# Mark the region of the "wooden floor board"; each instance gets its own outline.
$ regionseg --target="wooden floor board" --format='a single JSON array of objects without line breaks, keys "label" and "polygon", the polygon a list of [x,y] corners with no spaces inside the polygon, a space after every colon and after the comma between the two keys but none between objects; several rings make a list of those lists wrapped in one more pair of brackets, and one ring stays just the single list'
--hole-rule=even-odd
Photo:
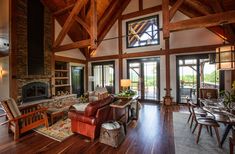
[{"label": "wooden floor board", "polygon": [[66,153],[77,154],[88,153],[94,154],[98,153],[111,154],[144,154],[142,153],[151,154],[175,154],[174,144],[173,123],[172,111],[185,111],[185,107],[176,106],[170,107],[161,107],[160,105],[149,103],[144,103],[140,112],[140,117],[138,121],[134,121],[128,126],[126,138],[119,148],[113,148],[101,143],[97,139],[93,142],[89,142],[86,138],[76,134],[67,139],[62,142],[58,142],[39,134],[35,132],[30,133],[25,136],[18,142],[13,142],[13,135],[7,133],[7,126],[0,126],[0,153],[7,153],[5,154],[14,153],[39,153],[54,154],[59,153],[61,154]]}]

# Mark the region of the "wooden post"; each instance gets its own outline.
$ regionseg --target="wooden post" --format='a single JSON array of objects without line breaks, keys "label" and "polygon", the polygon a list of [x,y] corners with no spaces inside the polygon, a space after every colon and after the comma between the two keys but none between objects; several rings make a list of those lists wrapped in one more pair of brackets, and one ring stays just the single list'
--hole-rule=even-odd
[{"label": "wooden post", "polygon": [[171,91],[170,84],[170,56],[169,51],[170,47],[169,40],[170,35],[169,28],[170,17],[169,12],[169,0],[162,0],[162,4],[163,18],[163,36],[165,40],[165,60],[166,78],[166,87],[165,89],[166,93],[164,99],[164,105],[171,105],[172,103],[172,99],[170,91]]},{"label": "wooden post", "polygon": [[169,18],[170,20],[169,11],[169,0],[162,0],[162,6],[163,20],[163,35],[164,39],[169,38],[170,34],[169,29],[169,20],[170,22]]},{"label": "wooden post", "polygon": [[123,58],[121,56],[123,51],[122,42],[122,21],[121,17],[119,17],[118,22],[118,35],[119,39],[118,37],[119,51],[119,93],[121,90],[121,80],[123,77]]},{"label": "wooden post", "polygon": [[91,49],[94,50],[97,48],[97,24],[98,26],[97,17],[97,5],[96,0],[91,0],[91,13],[92,11],[91,22],[90,20],[91,24],[90,28],[91,34]]}]

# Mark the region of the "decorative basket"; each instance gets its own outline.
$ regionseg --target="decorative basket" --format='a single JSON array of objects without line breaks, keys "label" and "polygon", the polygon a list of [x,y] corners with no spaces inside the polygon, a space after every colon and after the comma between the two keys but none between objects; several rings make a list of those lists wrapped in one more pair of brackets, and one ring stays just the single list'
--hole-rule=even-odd
[{"label": "decorative basket", "polygon": [[100,136],[99,140],[101,144],[102,143],[116,148],[122,143],[125,138],[124,126],[120,123],[119,122],[120,127],[116,128],[111,128],[110,130],[108,127],[108,129],[104,127],[106,125],[104,124],[109,124],[116,123],[118,122],[110,122],[106,123],[102,124],[100,135]]}]

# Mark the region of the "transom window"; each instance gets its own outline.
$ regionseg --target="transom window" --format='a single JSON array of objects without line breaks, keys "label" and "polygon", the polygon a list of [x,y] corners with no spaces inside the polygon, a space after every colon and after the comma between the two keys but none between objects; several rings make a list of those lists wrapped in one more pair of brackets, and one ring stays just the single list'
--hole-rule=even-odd
[{"label": "transom window", "polygon": [[127,22],[126,29],[127,27],[127,37],[126,41],[127,45],[127,48],[131,48],[147,46],[156,45],[160,44],[159,39],[159,19],[158,15],[154,15],[156,16],[152,16],[144,18],[143,18],[136,20]]}]

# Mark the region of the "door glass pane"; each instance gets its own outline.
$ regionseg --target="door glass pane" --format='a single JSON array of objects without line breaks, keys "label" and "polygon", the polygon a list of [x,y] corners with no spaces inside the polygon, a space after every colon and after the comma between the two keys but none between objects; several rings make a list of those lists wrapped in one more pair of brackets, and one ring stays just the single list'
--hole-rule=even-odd
[{"label": "door glass pane", "polygon": [[97,65],[93,67],[94,75],[94,89],[97,87],[102,87],[102,77],[103,79],[102,70],[102,65]]},{"label": "door glass pane", "polygon": [[131,82],[131,84],[130,89],[136,91],[139,97],[140,96],[141,98],[141,85],[140,70],[140,63],[130,63],[129,66],[129,75]]},{"label": "door glass pane", "polygon": [[201,59],[200,62],[200,75],[201,73],[200,79],[201,83],[200,81],[200,87],[205,88],[215,88],[219,89],[219,70],[216,69],[216,64],[210,64],[208,59]]},{"label": "door glass pane", "polygon": [[157,62],[145,62],[144,65],[144,83],[145,91],[144,96],[145,94],[145,99],[156,100],[157,100],[158,93],[157,84]]},{"label": "door glass pane", "polygon": [[182,103],[186,103],[186,99],[187,97],[193,99],[195,101],[197,101],[197,68],[196,61],[195,59],[191,59],[189,60],[181,61],[181,64],[179,64],[179,72],[180,86],[179,91],[180,89],[180,102]]},{"label": "door glass pane", "polygon": [[104,65],[104,86],[113,86],[113,82],[114,78],[113,80],[114,73],[114,70],[113,65]]}]

